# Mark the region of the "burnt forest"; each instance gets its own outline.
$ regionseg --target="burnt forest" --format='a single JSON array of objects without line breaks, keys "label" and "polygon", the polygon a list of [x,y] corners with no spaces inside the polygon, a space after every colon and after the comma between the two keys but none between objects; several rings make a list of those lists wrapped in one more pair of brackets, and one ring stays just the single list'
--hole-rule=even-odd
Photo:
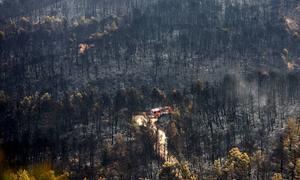
[{"label": "burnt forest", "polygon": [[0,0],[0,180],[275,180],[300,180],[300,0]]}]

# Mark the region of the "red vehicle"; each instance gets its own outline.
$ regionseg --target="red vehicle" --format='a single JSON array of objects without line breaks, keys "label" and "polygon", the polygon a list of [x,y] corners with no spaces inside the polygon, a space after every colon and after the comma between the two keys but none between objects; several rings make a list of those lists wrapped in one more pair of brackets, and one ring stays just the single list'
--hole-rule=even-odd
[{"label": "red vehicle", "polygon": [[150,110],[150,117],[158,118],[162,116],[163,115],[169,114],[173,111],[171,107],[167,106],[165,107],[161,107],[155,108]]}]

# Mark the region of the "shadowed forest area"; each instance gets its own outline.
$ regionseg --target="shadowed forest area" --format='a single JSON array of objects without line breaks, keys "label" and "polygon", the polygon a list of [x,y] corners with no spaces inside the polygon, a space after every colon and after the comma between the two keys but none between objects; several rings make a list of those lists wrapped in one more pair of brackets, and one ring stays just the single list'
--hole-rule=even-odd
[{"label": "shadowed forest area", "polygon": [[296,0],[38,0],[0,0],[0,180],[66,180],[70,179],[91,180],[117,179],[132,180],[140,179],[151,180],[206,180],[248,179],[267,180],[300,180],[300,2]]}]

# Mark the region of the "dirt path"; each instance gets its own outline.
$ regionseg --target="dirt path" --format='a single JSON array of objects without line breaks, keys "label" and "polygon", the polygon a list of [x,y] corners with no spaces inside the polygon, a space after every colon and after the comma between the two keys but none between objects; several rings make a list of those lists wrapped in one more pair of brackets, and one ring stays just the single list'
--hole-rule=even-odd
[{"label": "dirt path", "polygon": [[170,153],[169,154],[168,147],[168,141],[167,136],[164,130],[160,128],[156,125],[156,123],[158,119],[156,118],[148,118],[147,116],[143,115],[135,115],[137,116],[133,116],[133,121],[139,126],[147,127],[151,129],[156,136],[157,138],[156,142],[154,145],[154,150],[159,156],[163,161],[168,162],[178,162],[177,158]]}]

